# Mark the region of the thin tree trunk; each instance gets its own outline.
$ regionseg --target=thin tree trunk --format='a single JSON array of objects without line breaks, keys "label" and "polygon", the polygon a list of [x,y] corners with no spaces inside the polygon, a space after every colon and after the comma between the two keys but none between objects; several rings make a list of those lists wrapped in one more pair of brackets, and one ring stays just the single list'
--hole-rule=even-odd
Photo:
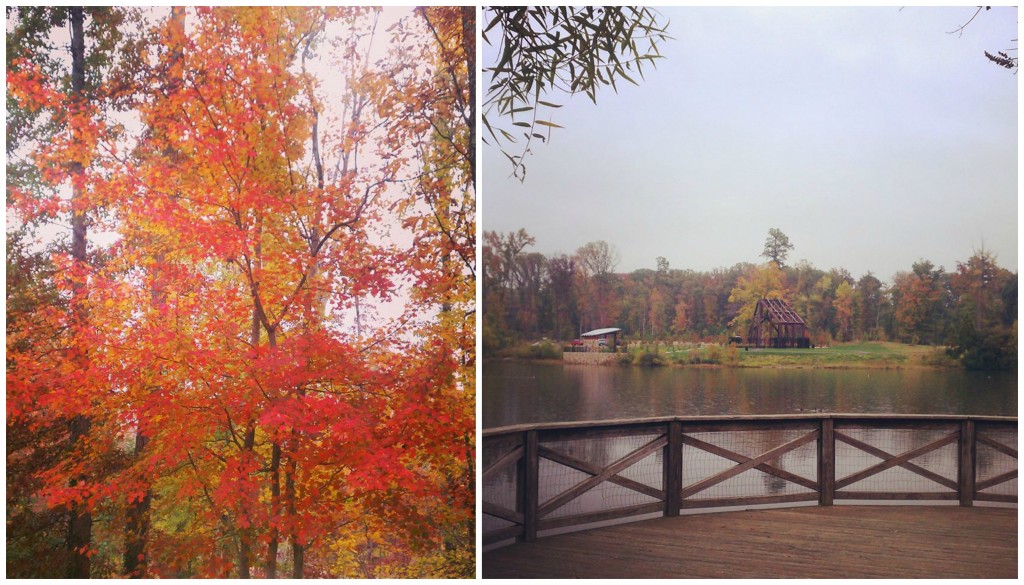
[{"label": "thin tree trunk", "polygon": [[[149,569],[146,554],[150,524],[150,512],[152,497],[152,488],[148,486],[143,497],[129,506],[125,532],[124,571],[130,578],[145,578]],[[186,14],[184,7],[176,6],[171,9],[170,25],[175,29],[176,34],[171,37],[176,41],[171,48],[171,67],[168,87],[170,92],[177,91],[183,80],[182,62],[184,57],[185,20]],[[162,252],[158,252],[151,297],[154,306],[161,307],[166,305],[166,283],[160,269],[165,259]],[[136,435],[134,456],[137,461],[151,440],[140,430]],[[179,154],[173,147],[168,147],[164,153],[167,158],[172,159]]]},{"label": "thin tree trunk", "polygon": [[279,542],[279,533],[276,523],[280,517],[280,473],[281,447],[279,443],[275,441],[272,446],[271,467],[271,522],[268,547],[266,569],[266,575],[268,579],[277,579],[277,559]]},{"label": "thin tree trunk", "polygon": [[468,148],[471,181],[475,190],[476,182],[476,77],[475,59],[476,53],[476,6],[463,6],[461,10],[462,14],[462,46],[466,59],[469,96],[467,104],[469,109],[468,116],[469,135]]},{"label": "thin tree trunk", "polygon": [[[287,505],[287,512],[294,526],[297,516],[296,493],[295,479],[297,471],[297,466],[295,460],[290,457],[287,460],[285,486],[285,497]],[[304,547],[293,530],[291,537],[291,542],[293,557],[293,563],[292,578],[297,579],[303,578],[304,566]]]},{"label": "thin tree trunk", "polygon": [[[270,469],[271,479],[271,520],[268,547],[268,555],[266,566],[268,579],[277,579],[277,558],[279,543],[279,532],[277,524],[281,517],[280,471],[282,451],[280,442],[276,440],[272,443],[271,465]],[[268,334],[268,346],[272,349],[276,348],[276,326],[267,327],[264,323],[264,327]]]},{"label": "thin tree trunk", "polygon": [[[239,543],[237,565],[238,563],[238,578],[247,579],[251,578],[251,558],[253,530],[251,526],[239,530]],[[243,445],[243,453],[249,453],[253,452],[255,444],[255,436],[256,430],[255,423],[251,422],[246,432]]]},{"label": "thin tree trunk", "polygon": [[[237,560],[238,578],[247,579],[251,577],[251,558],[253,529],[250,522],[249,527],[240,529],[238,538],[239,542]],[[254,452],[255,443],[256,425],[255,421],[249,420],[242,448],[243,455]],[[260,322],[258,313],[254,308],[251,326],[250,341],[252,347],[258,346],[260,335]]]},{"label": "thin tree trunk", "polygon": [[[147,489],[141,499],[129,504],[126,526],[124,559],[123,560],[125,574],[131,578],[142,578],[146,576],[148,565],[145,554],[150,522],[150,509],[152,494],[152,489]],[[135,457],[138,459],[148,443],[148,437],[141,433],[137,433],[135,443]]]},{"label": "thin tree trunk", "polygon": [[[76,271],[72,295],[72,305],[73,317],[80,327],[85,325],[85,313],[82,303],[86,293],[83,280],[87,258],[87,220],[81,200],[83,196],[80,181],[76,179],[84,173],[80,162],[76,161],[71,165],[72,181],[72,242],[71,251]],[[85,503],[71,505],[67,532],[66,545],[69,556],[65,574],[69,578],[90,578],[90,559],[87,553],[91,540],[92,516]],[[85,72],[84,11],[81,7],[70,7],[69,12],[71,31],[72,76],[72,107],[79,107],[84,104]],[[74,416],[70,424],[70,441],[73,448],[82,442],[90,432],[91,420],[81,412]],[[84,476],[71,480],[73,485],[85,480]],[[88,357],[83,354],[82,360],[87,361]]]}]

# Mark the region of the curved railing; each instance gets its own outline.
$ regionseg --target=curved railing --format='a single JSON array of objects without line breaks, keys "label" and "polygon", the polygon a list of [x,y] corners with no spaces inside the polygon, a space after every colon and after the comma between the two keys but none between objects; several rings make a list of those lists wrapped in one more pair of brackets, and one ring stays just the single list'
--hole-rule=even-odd
[{"label": "curved railing", "polygon": [[975,501],[1017,503],[1017,418],[944,415],[805,414],[787,415],[680,417],[524,425],[483,430],[483,539],[485,545],[512,539],[533,540],[543,533],[602,522],[654,515],[675,516],[688,509],[812,502],[828,507],[836,500],[906,500],[925,501],[958,500],[961,506],[971,506]]}]

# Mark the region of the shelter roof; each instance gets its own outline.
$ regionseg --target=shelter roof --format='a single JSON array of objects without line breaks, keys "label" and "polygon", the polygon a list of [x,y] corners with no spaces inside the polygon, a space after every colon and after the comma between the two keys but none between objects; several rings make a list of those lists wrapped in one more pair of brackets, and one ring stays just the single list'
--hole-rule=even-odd
[{"label": "shelter roof", "polygon": [[597,329],[581,334],[581,337],[591,337],[604,335],[621,331],[621,328],[605,328],[601,329]]}]

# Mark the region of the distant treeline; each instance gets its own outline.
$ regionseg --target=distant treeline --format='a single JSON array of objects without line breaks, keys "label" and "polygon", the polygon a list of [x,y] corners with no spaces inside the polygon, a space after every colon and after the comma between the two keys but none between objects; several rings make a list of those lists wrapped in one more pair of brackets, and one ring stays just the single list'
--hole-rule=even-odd
[{"label": "distant treeline", "polygon": [[745,337],[755,305],[760,298],[784,298],[806,322],[813,345],[856,340],[876,340],[949,346],[951,354],[973,369],[1007,369],[1016,367],[1017,311],[1017,274],[999,267],[993,254],[983,249],[948,271],[923,259],[893,276],[888,286],[870,272],[856,279],[845,269],[820,270],[803,260],[792,267],[774,259],[762,264],[742,263],[708,272],[672,269],[664,258],[656,258],[656,269],[639,269],[627,274],[613,272],[618,259],[614,247],[604,242],[588,243],[572,255],[560,254],[549,256],[527,250],[535,240],[523,229],[509,234],[485,231],[483,251],[483,349],[486,355],[524,341],[546,338],[567,341],[598,327],[620,327],[626,340],[678,340],[725,341],[730,335]]}]

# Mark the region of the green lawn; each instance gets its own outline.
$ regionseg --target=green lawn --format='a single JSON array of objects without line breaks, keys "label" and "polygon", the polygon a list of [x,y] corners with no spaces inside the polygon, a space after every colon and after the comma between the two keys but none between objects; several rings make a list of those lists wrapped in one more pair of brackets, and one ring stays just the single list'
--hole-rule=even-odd
[{"label": "green lawn", "polygon": [[695,346],[679,349],[663,348],[668,362],[679,364],[710,363],[738,367],[798,367],[821,368],[890,368],[923,366],[936,367],[956,366],[955,362],[944,355],[944,348],[885,342],[857,342],[834,345],[826,348],[792,349],[749,348],[737,347],[725,348],[708,345],[701,347]]},{"label": "green lawn", "polygon": [[883,342],[860,342],[858,343],[838,344],[828,348],[782,350],[768,349],[741,351],[740,365],[745,366],[864,367],[869,367],[956,366],[956,362],[944,355],[944,347],[925,346]]}]

